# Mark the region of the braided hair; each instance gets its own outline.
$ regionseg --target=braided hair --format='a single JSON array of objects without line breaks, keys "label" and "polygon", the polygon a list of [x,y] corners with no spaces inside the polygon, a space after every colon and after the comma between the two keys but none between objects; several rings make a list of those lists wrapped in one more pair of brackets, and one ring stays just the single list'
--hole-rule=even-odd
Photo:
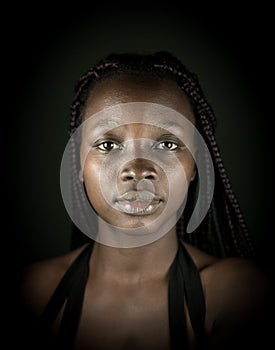
[{"label": "braided hair", "polygon": [[[121,74],[140,75],[147,75],[157,78],[175,81],[187,96],[193,108],[196,120],[196,126],[205,141],[213,161],[215,176],[215,188],[210,207],[205,217],[197,229],[193,233],[185,234],[187,219],[191,214],[195,203],[198,184],[198,179],[190,183],[188,198],[184,211],[177,223],[177,234],[187,242],[205,251],[218,257],[240,256],[250,258],[254,256],[254,249],[252,240],[238,202],[227,175],[215,137],[216,123],[216,117],[202,90],[196,75],[192,73],[175,57],[170,52],[160,51],[152,54],[138,54],[134,53],[114,54],[109,55],[81,76],[75,87],[75,95],[71,105],[71,115],[69,132],[71,136],[81,123],[87,100],[92,94],[93,86],[104,79]],[[75,209],[84,214],[86,210],[79,186],[84,186],[81,182],[74,180],[72,192]],[[90,240],[73,224],[73,231],[71,245],[72,249]],[[72,146],[71,160],[73,179],[78,179],[79,156]],[[206,158],[206,173],[208,163]]]}]

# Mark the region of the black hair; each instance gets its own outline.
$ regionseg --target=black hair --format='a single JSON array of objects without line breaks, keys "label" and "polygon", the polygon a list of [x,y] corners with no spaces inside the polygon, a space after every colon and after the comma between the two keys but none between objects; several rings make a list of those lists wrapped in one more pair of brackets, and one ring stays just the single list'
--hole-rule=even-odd
[{"label": "black hair", "polygon": [[[186,234],[186,225],[194,207],[198,180],[191,182],[187,203],[183,214],[177,222],[177,233],[187,242],[205,251],[218,257],[240,256],[252,258],[255,254],[252,239],[248,231],[245,220],[225,169],[218,145],[215,138],[216,124],[216,118],[212,108],[206,99],[196,75],[188,70],[182,62],[169,52],[160,51],[152,54],[140,54],[134,53],[112,54],[101,60],[81,76],[75,87],[75,95],[71,107],[70,136],[81,123],[88,97],[92,96],[93,87],[100,81],[122,74],[126,74],[140,76],[147,75],[151,77],[174,81],[187,96],[193,108],[196,120],[196,126],[207,145],[212,158],[215,174],[215,188],[211,205],[203,221],[194,232]],[[87,236],[81,233],[73,223],[72,249],[89,240]],[[73,194],[77,210],[85,211],[79,189],[81,182],[73,184]],[[77,179],[78,159],[77,154],[72,154],[72,169]],[[204,171],[208,172],[206,158]]]}]

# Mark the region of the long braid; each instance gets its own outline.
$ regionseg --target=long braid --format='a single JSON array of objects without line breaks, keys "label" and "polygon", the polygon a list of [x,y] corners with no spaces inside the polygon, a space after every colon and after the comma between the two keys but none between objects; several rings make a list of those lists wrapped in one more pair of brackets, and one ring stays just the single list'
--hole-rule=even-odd
[{"label": "long braid", "polygon": [[[244,218],[235,195],[233,191],[222,161],[220,154],[214,135],[216,124],[216,119],[212,109],[205,99],[197,81],[196,75],[186,74],[186,70],[184,66],[179,63],[182,67],[180,72],[175,68],[173,68],[166,64],[162,65],[154,65],[159,68],[168,70],[177,76],[181,76],[183,80],[180,86],[182,89],[195,103],[198,118],[201,124],[203,133],[206,138],[206,141],[213,158],[218,168],[218,174],[220,177],[223,184],[223,191],[226,197],[224,204],[227,215],[225,217],[226,221],[221,229],[224,231],[226,227],[230,227],[230,235],[227,239],[232,238],[234,245],[234,249],[238,255],[243,255],[239,246],[241,240],[236,238],[236,225],[238,234],[242,239],[246,241],[245,244],[249,246],[245,251],[244,255],[253,255],[254,252],[252,242],[248,232]],[[231,248],[226,244],[224,234],[223,236],[223,243],[225,250],[222,255],[230,254]],[[228,208],[230,206],[233,210],[233,216]],[[202,248],[204,248],[205,241],[201,241]]]},{"label": "long braid", "polygon": [[[74,99],[71,106],[70,136],[80,124],[87,99],[91,95],[93,84],[106,78],[119,73],[138,74],[148,74],[176,81],[179,86],[189,98],[195,112],[196,124],[208,147],[213,161],[215,172],[215,188],[211,206],[204,220],[194,233],[184,235],[185,240],[217,256],[223,257],[236,255],[241,256],[253,256],[254,252],[252,242],[244,218],[225,169],[215,137],[216,119],[214,112],[206,99],[195,74],[189,72],[185,66],[177,59],[167,52],[158,52],[151,55],[124,54],[120,55],[112,54],[82,75],[76,86]],[[79,195],[79,186],[83,186],[76,176],[78,164],[77,156],[72,154],[72,171],[74,172],[73,181],[73,195],[76,200],[76,210],[87,211],[84,202]],[[186,219],[191,212],[195,202],[191,200],[187,203],[183,216],[177,223],[178,234],[185,232]],[[206,178],[208,182],[210,178],[209,173]],[[83,235],[83,241],[89,239]],[[210,188],[208,183],[205,183],[206,188]],[[205,170],[207,175],[207,165]]]}]

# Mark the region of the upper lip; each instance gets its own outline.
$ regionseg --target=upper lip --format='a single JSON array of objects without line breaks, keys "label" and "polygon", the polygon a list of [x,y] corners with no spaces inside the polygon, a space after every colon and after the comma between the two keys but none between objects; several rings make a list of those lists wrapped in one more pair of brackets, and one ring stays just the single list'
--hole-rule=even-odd
[{"label": "upper lip", "polygon": [[155,194],[149,191],[145,190],[131,190],[126,192],[120,196],[116,198],[116,201],[130,201],[128,202],[137,201],[148,202],[159,201],[162,199],[161,198]]}]

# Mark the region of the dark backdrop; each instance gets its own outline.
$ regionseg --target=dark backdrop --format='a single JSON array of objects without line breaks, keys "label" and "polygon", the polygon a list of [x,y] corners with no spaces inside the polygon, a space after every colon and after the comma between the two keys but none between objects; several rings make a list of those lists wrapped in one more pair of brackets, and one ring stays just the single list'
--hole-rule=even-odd
[{"label": "dark backdrop", "polygon": [[69,250],[70,232],[70,222],[62,201],[59,185],[59,170],[61,158],[66,144],[70,105],[73,95],[73,87],[79,76],[102,57],[111,52],[169,50],[183,61],[189,69],[197,73],[208,100],[212,104],[218,120],[217,137],[229,175],[262,257],[268,261],[271,254],[272,226],[271,203],[273,190],[271,185],[273,180],[271,164],[274,157],[272,151],[271,109],[272,93],[271,84],[273,72],[271,54],[272,43],[270,10],[263,6],[259,8],[251,4],[245,9],[239,8],[236,4],[215,6],[206,5],[193,7],[182,2],[183,8],[171,3],[165,7],[158,4],[152,9],[140,3],[136,5],[96,6],[84,7],[81,3],[59,9],[41,4],[37,8],[24,6],[6,12],[8,23],[2,31],[6,45],[2,55],[8,60],[2,67],[7,95],[3,103],[3,108],[2,156],[4,160],[2,190],[6,194],[3,236],[8,239],[3,254],[8,264],[12,260],[21,264],[62,254]]}]

